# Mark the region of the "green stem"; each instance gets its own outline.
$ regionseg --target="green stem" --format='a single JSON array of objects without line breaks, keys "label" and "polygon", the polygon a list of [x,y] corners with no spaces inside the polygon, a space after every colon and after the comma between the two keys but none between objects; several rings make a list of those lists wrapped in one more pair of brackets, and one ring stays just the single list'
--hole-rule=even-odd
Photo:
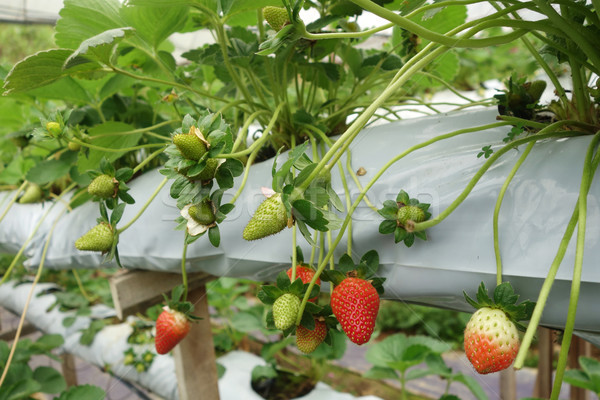
[{"label": "green stem", "polygon": [[[67,209],[66,207],[61,214],[55,220],[47,236],[44,248],[43,249],[41,261],[37,272],[33,282],[32,283],[17,329],[15,337],[12,344],[10,352],[3,369],[2,375],[0,378],[0,389],[5,380],[17,347],[29,306],[32,299],[34,290],[41,277],[51,238],[60,218]],[[8,273],[4,275],[7,277]],[[4,282],[4,277],[2,281]]]},{"label": "green stem", "polygon": [[568,359],[568,355],[573,333],[580,291],[585,243],[585,234],[587,218],[587,198],[591,184],[593,172],[592,167],[592,159],[597,145],[600,140],[600,130],[589,145],[584,164],[578,201],[578,209],[577,236],[576,249],[568,312],[561,345],[561,349],[556,370],[555,378],[551,395],[551,400],[558,400]]},{"label": "green stem", "polygon": [[298,26],[302,31],[302,35],[305,39],[312,40],[332,39],[341,38],[362,38],[369,37],[374,34],[381,31],[391,28],[396,24],[392,23],[389,23],[378,27],[363,31],[359,32],[344,32],[322,33],[315,34],[311,33],[306,30],[305,26],[302,25],[302,27]]},{"label": "green stem", "polygon": [[[140,133],[150,133],[150,131],[154,130],[163,126],[181,122],[178,118],[177,120],[171,120],[162,122],[148,127],[136,129],[130,131],[109,133],[90,136],[90,140],[94,140],[98,138],[116,136],[122,136],[135,134]],[[169,138],[158,134],[153,134],[152,136],[165,140],[170,140]]]},{"label": "green stem", "polygon": [[154,148],[158,147],[165,148],[165,144],[152,143],[148,144],[135,146],[127,148],[110,148],[93,145],[80,140],[76,138],[71,138],[72,141],[79,144],[84,147],[101,151],[119,153],[133,151],[146,148]]},{"label": "green stem", "polygon": [[292,254],[292,273],[291,282],[294,282],[296,279],[297,251],[296,244],[297,246],[297,227],[295,223],[292,229],[292,247],[293,245]]},{"label": "green stem", "polygon": [[187,300],[188,288],[188,278],[186,268],[186,258],[188,243],[188,233],[186,232],[184,236],[184,243],[182,255],[181,267],[182,281],[184,290],[182,298],[184,302],[185,301]]},{"label": "green stem", "polygon": [[142,75],[137,75],[129,72],[120,68],[111,65],[108,72],[113,72],[121,74],[132,78],[136,80],[146,81],[164,85],[169,86],[176,87],[187,90],[201,97],[205,97],[226,103],[230,101],[213,95],[208,92],[198,90],[191,87],[187,85],[176,82],[163,80]]},{"label": "green stem", "polygon": [[[63,197],[72,189],[78,184],[72,183],[57,197],[57,201],[53,202],[46,210],[39,220],[38,222],[29,236],[23,244],[7,269],[4,275],[0,281],[0,285],[6,282],[20,257],[21,257],[25,249],[29,243],[33,238],[50,212],[56,204],[58,204]],[[86,192],[80,192],[81,194]],[[74,197],[71,201],[75,199]]]},{"label": "green stem", "polygon": [[411,227],[411,231],[421,231],[434,226],[440,223],[447,217],[462,203],[472,190],[479,180],[497,159],[510,150],[520,145],[531,142],[553,137],[565,137],[581,135],[581,133],[572,131],[558,132],[552,130],[561,125],[562,120],[551,125],[534,135],[515,140],[494,153],[484,164],[474,176],[463,191],[448,207],[435,218],[415,224]]},{"label": "green stem", "polygon": [[525,150],[512,169],[506,179],[501,189],[495,206],[493,218],[493,229],[494,247],[496,262],[496,282],[498,286],[502,283],[502,264],[498,237],[499,239],[499,229],[498,222],[500,209],[506,192],[512,180],[523,163],[535,145],[535,141],[528,144]]},{"label": "green stem", "polygon": [[165,177],[144,205],[132,219],[125,225],[117,230],[117,233],[120,234],[130,227],[145,211],[150,204],[158,194],[163,187],[168,181],[168,178]]},{"label": "green stem", "polygon": [[238,134],[235,141],[232,150],[234,153],[238,148],[244,141],[246,138],[249,127],[259,114],[266,113],[270,112],[266,110],[258,110],[253,113],[245,120],[241,130]]},{"label": "green stem", "polygon": [[14,195],[8,204],[7,207],[3,213],[0,217],[0,223],[8,213],[12,206],[16,201],[20,194],[28,184],[28,181],[25,180],[21,185],[16,191]]},{"label": "green stem", "polygon": [[278,107],[275,110],[268,125],[263,132],[261,137],[256,141],[248,148],[242,151],[234,153],[225,153],[217,155],[216,158],[236,158],[240,157],[245,156],[252,153],[256,149],[260,149],[263,143],[267,140],[272,129],[277,120],[277,118],[281,110],[285,105],[285,103],[280,103]]},{"label": "green stem", "polygon": [[164,149],[161,148],[152,153],[145,159],[135,167],[133,168],[133,172],[134,174],[138,172],[152,160],[158,156],[163,153]]},{"label": "green stem", "polygon": [[[423,27],[407,18],[395,13],[368,0],[350,0],[365,10],[388,20],[396,25],[428,40],[451,48],[459,47],[478,48],[488,47],[511,42],[525,34],[528,30],[522,29],[503,35],[489,38],[477,39],[456,38],[434,32]],[[515,26],[519,25],[531,30],[535,25],[536,29],[545,31],[549,27],[539,23],[514,24],[509,20],[497,20],[495,21],[487,21],[493,26]],[[511,10],[516,9],[524,8],[524,5],[511,6]]]},{"label": "green stem", "polygon": [[90,303],[92,303],[96,299],[92,297],[87,292],[84,287],[78,272],[76,269],[71,270],[74,276],[79,289],[86,300]]},{"label": "green stem", "polygon": [[315,169],[300,187],[300,192],[303,192],[314,178],[318,175],[323,168],[327,168],[327,164],[333,157],[334,160],[329,167],[335,163],[347,149],[352,141],[371,117],[385,101],[390,96],[400,89],[404,84],[412,75],[412,74],[431,62],[449,49],[446,48],[439,48],[423,56],[425,49],[413,58],[422,58],[413,64],[408,70],[404,71],[404,67],[398,72],[397,77],[394,82],[383,91],[354,121],[348,128],[344,134],[338,139],[324,156]]},{"label": "green stem", "polygon": [[497,122],[478,127],[467,128],[451,132],[447,134],[441,135],[411,147],[387,162],[368,183],[355,200],[351,207],[348,211],[336,238],[333,244],[322,262],[320,262],[316,272],[310,283],[306,293],[302,301],[297,322],[297,326],[300,322],[301,316],[304,311],[309,294],[312,290],[316,281],[324,269],[326,264],[333,255],[334,251],[341,240],[346,228],[351,220],[352,215],[366,194],[379,178],[396,162],[415,151],[428,146],[439,141],[451,138],[463,134],[480,131],[510,124],[506,122]]}]

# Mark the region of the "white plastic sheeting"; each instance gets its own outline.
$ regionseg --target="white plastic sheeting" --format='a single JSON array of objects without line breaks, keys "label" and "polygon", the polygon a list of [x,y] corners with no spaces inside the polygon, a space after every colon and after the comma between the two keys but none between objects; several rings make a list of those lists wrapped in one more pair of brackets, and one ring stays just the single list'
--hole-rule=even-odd
[{"label": "white plastic sheeting", "polygon": [[[67,312],[60,312],[57,306],[48,312],[48,308],[55,303],[56,297],[50,293],[44,294],[50,289],[55,289],[56,285],[43,283],[36,286],[27,312],[26,319],[42,332],[52,334],[60,334],[64,339],[63,350],[101,368],[110,365],[113,373],[125,380],[137,383],[159,395],[167,399],[177,399],[177,384],[173,359],[169,356],[157,356],[147,372],[138,373],[133,365],[123,365],[124,353],[131,345],[127,343],[127,337],[132,333],[132,326],[128,323],[110,325],[97,333],[91,345],[87,346],[80,344],[81,330],[88,327],[92,318],[106,318],[115,316],[115,311],[103,305],[93,306],[91,316],[78,316],[73,325],[65,328],[62,323],[63,319],[74,315],[75,311]],[[16,285],[14,281],[9,281],[0,286],[0,305],[13,313],[21,315],[24,309],[31,286],[30,282]]]},{"label": "white plastic sheeting", "polygon": [[[492,234],[492,216],[499,189],[523,149],[509,151],[485,174],[465,201],[444,222],[428,230],[428,242],[418,241],[409,250],[402,244],[394,244],[392,237],[379,235],[378,226],[382,218],[366,206],[361,206],[354,216],[353,231],[354,255],[360,255],[372,249],[378,250],[382,267],[379,273],[387,278],[385,297],[462,310],[471,310],[462,297],[463,290],[473,294],[482,280],[491,288],[495,285],[495,263]],[[553,259],[577,198],[584,155],[591,137],[580,137],[556,141],[547,141],[536,146],[515,177],[506,195],[500,215],[500,246],[503,259],[505,281],[510,281],[523,299],[535,300],[542,282]],[[372,188],[368,196],[379,208],[385,199],[393,199],[402,188],[412,196],[432,204],[431,211],[435,217],[450,205],[485,161],[477,156],[482,147],[491,144],[500,145],[510,126],[462,135],[433,144],[410,155],[393,165]],[[234,210],[221,225],[221,247],[213,248],[204,236],[188,248],[188,271],[202,270],[217,276],[246,277],[260,281],[271,279],[290,261],[292,236],[289,229],[275,236],[253,242],[244,241],[241,234],[252,213],[263,199],[259,187],[270,185],[272,160],[253,166],[246,187]],[[488,109],[406,120],[363,130],[353,143],[353,168],[364,167],[368,173],[359,178],[363,185],[391,158],[413,145],[459,129],[495,123],[496,110]],[[138,221],[121,235],[119,248],[122,264],[128,268],[179,271],[184,233],[173,230],[178,212],[166,186]],[[52,268],[98,268],[102,257],[93,253],[78,252],[73,245],[76,239],[94,225],[98,213],[96,204],[86,204],[61,219],[51,243],[46,265]],[[589,222],[587,231],[581,297],[576,328],[600,333],[600,324],[594,308],[600,301],[600,269],[596,268],[600,254],[600,225]],[[570,244],[541,323],[553,327],[562,327],[566,318],[575,247],[574,238]],[[163,178],[156,170],[131,182],[131,193],[138,203],[127,207],[122,221],[126,222],[135,215]],[[588,221],[598,221],[600,217],[600,187],[596,182],[592,186],[588,201]],[[28,263],[32,268],[40,264],[42,243],[38,241],[38,249]],[[342,197],[338,168],[333,168],[333,185]],[[304,253],[309,255],[310,250],[306,242],[299,238]],[[346,250],[342,245],[336,252],[336,260]],[[350,183],[353,200],[359,191]]]}]

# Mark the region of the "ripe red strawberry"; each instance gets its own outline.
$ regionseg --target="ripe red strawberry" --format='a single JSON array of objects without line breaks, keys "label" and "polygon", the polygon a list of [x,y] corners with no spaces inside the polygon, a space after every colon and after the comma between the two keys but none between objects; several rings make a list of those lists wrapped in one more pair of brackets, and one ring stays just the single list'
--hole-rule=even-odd
[{"label": "ripe red strawberry", "polygon": [[496,372],[508,368],[514,360],[520,347],[520,343],[518,331],[515,325],[502,310],[485,307],[479,309],[473,314],[466,327],[464,334],[464,344],[466,356],[479,374],[486,374]]},{"label": "ripe red strawberry", "polygon": [[327,334],[327,327],[325,322],[319,320],[315,320],[315,327],[313,330],[309,330],[301,325],[297,327],[296,334],[296,343],[299,350],[306,354],[309,354],[316,350],[317,347],[322,343],[325,338]]},{"label": "ripe red strawberry", "polygon": [[[310,282],[315,274],[315,271],[311,268],[300,265],[297,265],[296,270],[296,279],[300,278],[305,284]],[[287,269],[287,274],[291,280],[292,276],[293,268]],[[319,296],[315,296],[315,297],[308,300],[309,301],[315,303],[318,297]],[[319,285],[322,283],[319,277],[316,281],[316,284]]]},{"label": "ripe red strawberry", "polygon": [[286,9],[282,7],[267,6],[263,8],[263,14],[265,19],[274,30],[277,31],[281,30],[282,28],[290,22],[288,14]]},{"label": "ripe red strawberry", "polygon": [[286,330],[293,326],[296,320],[299,311],[301,300],[297,296],[290,293],[285,293],[275,300],[273,307],[273,313],[274,323],[278,330]]},{"label": "ripe red strawberry", "polygon": [[243,234],[243,238],[248,241],[260,239],[277,233],[284,229],[287,225],[287,219],[286,210],[281,197],[281,194],[276,193],[262,202],[257,209],[245,228]]},{"label": "ripe red strawberry", "polygon": [[345,279],[338,285],[334,289],[331,298],[331,309],[341,325],[343,330],[352,342],[360,345],[368,342],[373,332],[380,302],[379,296],[376,289],[370,282],[359,278],[350,277]]},{"label": "ripe red strawberry", "polygon": [[168,307],[165,306],[162,312],[159,316],[156,322],[156,329],[155,346],[158,354],[165,354],[169,352],[182,340],[183,340],[190,330],[190,323],[187,317],[181,312],[172,310]]}]

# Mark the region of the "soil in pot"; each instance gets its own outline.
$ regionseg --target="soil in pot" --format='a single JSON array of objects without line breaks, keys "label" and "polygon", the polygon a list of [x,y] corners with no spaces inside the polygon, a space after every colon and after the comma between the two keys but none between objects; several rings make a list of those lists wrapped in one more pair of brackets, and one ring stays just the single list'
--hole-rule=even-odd
[{"label": "soil in pot", "polygon": [[252,389],[263,398],[267,400],[287,400],[297,398],[306,395],[315,388],[315,383],[305,375],[297,374],[285,371],[277,370],[277,377],[261,377],[251,382]]}]

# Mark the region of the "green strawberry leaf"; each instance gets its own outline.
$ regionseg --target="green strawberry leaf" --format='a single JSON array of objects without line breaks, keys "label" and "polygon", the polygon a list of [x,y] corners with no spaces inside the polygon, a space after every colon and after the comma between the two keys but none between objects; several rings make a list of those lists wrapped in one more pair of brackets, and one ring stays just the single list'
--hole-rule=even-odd
[{"label": "green strawberry leaf", "polygon": [[391,221],[395,222],[397,219],[398,207],[383,206],[385,207],[376,211],[387,221]]},{"label": "green strawberry leaf", "polygon": [[236,159],[229,158],[223,163],[219,166],[219,169],[227,169],[231,174],[234,177],[240,176],[244,171],[244,164],[240,161]]},{"label": "green strawberry leaf", "polygon": [[[309,296],[309,299],[311,299],[318,296],[320,293],[320,286],[316,284],[313,287]],[[304,284],[304,288],[303,293],[308,289],[309,283]]]},{"label": "green strawberry leaf", "polygon": [[480,286],[478,287],[477,296],[477,300],[482,306],[483,307],[490,306],[494,304],[492,299],[489,297],[487,289],[485,286],[484,282],[481,282]]},{"label": "green strawberry leaf", "polygon": [[379,295],[383,295],[384,293],[383,283],[385,282],[386,278],[380,277],[375,277],[370,279],[371,283],[374,287],[378,293]]},{"label": "green strawberry leaf", "polygon": [[[287,291],[290,293],[295,295],[299,297],[302,297],[304,293],[304,284],[300,278],[297,278],[289,287]],[[284,272],[287,277],[287,274],[284,270]],[[289,276],[288,279],[289,281]]]},{"label": "green strawberry leaf", "polygon": [[401,190],[396,199],[396,202],[399,203],[408,204],[410,200],[408,193],[403,190]]},{"label": "green strawberry leaf", "polygon": [[395,238],[395,243],[399,243],[400,241],[404,241],[409,235],[409,234],[405,229],[400,226],[397,226],[394,232]]},{"label": "green strawberry leaf", "polygon": [[173,304],[179,302],[182,298],[183,294],[185,290],[183,285],[176,285],[172,290],[171,297],[171,301],[168,303]]},{"label": "green strawberry leaf", "polygon": [[338,265],[337,270],[345,274],[356,269],[356,267],[351,257],[347,254],[343,254],[340,258],[338,262]]},{"label": "green strawberry leaf", "polygon": [[379,268],[379,256],[376,250],[371,250],[364,254],[361,258],[360,263],[364,263],[366,267],[368,272],[366,276],[368,278],[375,275]]},{"label": "green strawberry leaf", "polygon": [[394,214],[394,218],[395,220],[395,215],[399,208],[397,202],[392,200],[385,200],[383,203],[384,208],[393,209]]},{"label": "green strawberry leaf", "polygon": [[[395,220],[389,220],[385,219],[387,220],[382,221],[379,226],[379,232],[382,234],[390,234],[395,232],[397,227],[397,224]],[[398,242],[397,240],[396,243]]]},{"label": "green strawberry leaf", "polygon": [[220,231],[218,225],[217,225],[210,228],[209,228],[208,232],[209,240],[214,247],[219,247],[220,243]]},{"label": "green strawberry leaf", "polygon": [[505,305],[512,305],[516,304],[519,296],[515,294],[513,288],[509,282],[503,282],[495,288],[494,293],[494,300],[495,304],[500,306]]},{"label": "green strawberry leaf", "polygon": [[233,176],[230,170],[228,169],[222,169],[219,167],[216,172],[215,177],[220,188],[223,189],[228,189],[233,187],[234,185],[234,181]]},{"label": "green strawberry leaf", "polygon": [[312,330],[316,329],[315,328],[315,320],[313,315],[305,309],[302,316],[300,324],[307,329]]},{"label": "green strawberry leaf", "polygon": [[125,203],[121,203],[116,206],[115,206],[110,219],[110,224],[114,226],[121,220],[126,204]]},{"label": "green strawberry leaf", "polygon": [[341,272],[337,270],[325,270],[321,273],[320,278],[321,280],[326,282],[330,282],[334,284],[335,285],[339,285],[346,277],[346,275]]},{"label": "green strawberry leaf", "polygon": [[298,264],[302,264],[304,262],[304,258],[302,250],[300,246],[296,246],[295,250],[296,254],[296,260]]},{"label": "green strawberry leaf", "polygon": [[314,204],[307,200],[300,199],[293,202],[292,215],[298,220],[300,220],[305,223],[312,228],[319,231],[325,232],[329,230],[328,225],[329,221],[325,218],[323,212],[314,206]]},{"label": "green strawberry leaf", "polygon": [[[303,168],[294,180],[294,186],[298,186],[305,182],[306,180],[318,165],[317,163],[311,163]],[[303,156],[300,160],[304,160]]]},{"label": "green strawberry leaf", "polygon": [[[319,314],[323,311],[323,307],[321,307],[311,302],[307,302],[305,308],[305,310],[309,312],[311,314]],[[313,297],[308,297],[311,298]]]},{"label": "green strawberry leaf", "polygon": [[276,286],[283,291],[286,292],[288,291],[291,285],[290,279],[285,270],[282,270],[278,275],[276,281]]},{"label": "green strawberry leaf", "polygon": [[328,185],[326,190],[329,197],[330,202],[334,208],[338,211],[343,212],[344,210],[344,206],[341,200],[335,191],[331,186],[332,185]]},{"label": "green strawberry leaf", "polygon": [[295,222],[296,225],[299,229],[302,235],[309,244],[314,247],[318,247],[318,246],[314,241],[312,238],[310,233],[305,223],[301,221],[297,220]]}]

